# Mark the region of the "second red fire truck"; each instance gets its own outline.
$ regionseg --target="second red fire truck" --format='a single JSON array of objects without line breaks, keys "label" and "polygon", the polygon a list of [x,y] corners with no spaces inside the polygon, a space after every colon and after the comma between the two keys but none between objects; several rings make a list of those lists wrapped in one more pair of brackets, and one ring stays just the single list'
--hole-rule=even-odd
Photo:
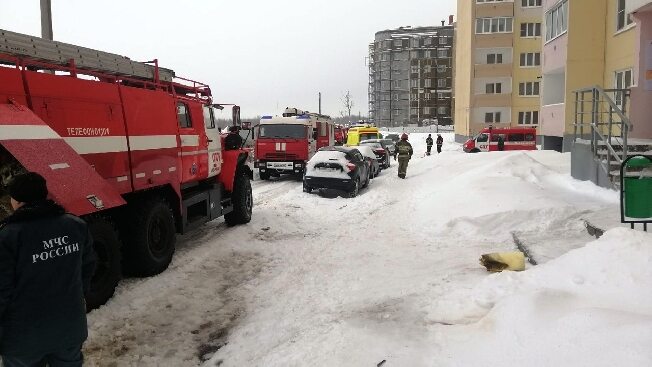
[{"label": "second red fire truck", "polygon": [[294,108],[287,108],[282,116],[263,116],[256,128],[255,136],[256,140],[255,149],[255,167],[258,168],[261,180],[266,180],[273,176],[278,176],[282,174],[294,174],[301,178],[307,162],[319,148],[335,144],[333,120],[328,116],[309,112]]}]

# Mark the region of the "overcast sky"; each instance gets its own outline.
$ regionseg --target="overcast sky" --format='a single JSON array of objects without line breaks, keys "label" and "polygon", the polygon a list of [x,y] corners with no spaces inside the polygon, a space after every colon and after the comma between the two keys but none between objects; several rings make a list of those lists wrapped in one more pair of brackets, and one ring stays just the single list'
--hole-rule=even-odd
[{"label": "overcast sky", "polygon": [[[376,31],[410,25],[415,26],[438,25],[451,14],[456,14],[456,0],[231,0],[110,0],[52,0],[53,30],[55,40],[121,54],[136,60],[160,59],[160,65],[175,70],[177,75],[208,83],[212,89],[216,102],[241,104],[243,117],[278,113],[288,105],[317,112],[318,91],[323,94],[323,112],[335,116],[342,110],[341,95],[349,89],[354,97],[354,111],[367,114],[367,93],[368,71],[364,61]],[[0,0],[0,29],[40,36],[40,19],[39,0]]]}]

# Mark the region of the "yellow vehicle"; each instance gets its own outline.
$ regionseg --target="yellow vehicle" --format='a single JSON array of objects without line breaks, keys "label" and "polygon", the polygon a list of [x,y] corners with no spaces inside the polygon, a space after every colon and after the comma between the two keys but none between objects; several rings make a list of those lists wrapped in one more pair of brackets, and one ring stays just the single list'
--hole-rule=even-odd
[{"label": "yellow vehicle", "polygon": [[378,139],[382,137],[377,127],[370,125],[356,125],[349,128],[347,134],[347,146],[357,146],[362,141],[370,139]]}]

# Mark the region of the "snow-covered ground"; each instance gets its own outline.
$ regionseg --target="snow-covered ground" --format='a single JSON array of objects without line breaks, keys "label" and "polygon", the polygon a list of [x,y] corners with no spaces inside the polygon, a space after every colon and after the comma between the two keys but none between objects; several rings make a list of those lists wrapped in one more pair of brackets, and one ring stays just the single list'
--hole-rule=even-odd
[{"label": "snow-covered ground", "polygon": [[[425,157],[425,134],[410,134],[416,152],[404,181],[396,177],[396,165],[385,171],[354,199],[302,193],[301,183],[286,179],[270,182],[254,182],[255,212],[251,224],[227,229],[221,220],[206,225],[199,231],[181,238],[171,268],[157,277],[125,280],[109,304],[89,314],[90,337],[84,348],[88,365],[221,366],[652,366],[652,235],[623,228],[610,229],[597,241],[584,230],[584,220],[599,221],[603,229],[617,227],[618,194],[569,177],[569,155],[546,151],[464,154],[449,134],[442,154]],[[514,250],[513,234],[525,244],[538,264],[521,273],[490,274],[477,262],[482,253]]]}]

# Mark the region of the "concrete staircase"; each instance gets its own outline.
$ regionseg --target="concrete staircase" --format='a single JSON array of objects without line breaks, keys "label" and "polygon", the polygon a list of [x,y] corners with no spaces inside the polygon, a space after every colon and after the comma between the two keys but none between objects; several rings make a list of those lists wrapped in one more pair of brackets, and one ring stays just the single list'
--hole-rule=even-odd
[{"label": "concrete staircase", "polygon": [[[613,189],[620,189],[620,170],[621,166],[620,162],[609,157],[609,152],[606,146],[606,142],[598,142],[597,156],[596,158],[603,167],[608,170]],[[627,146],[627,157],[638,155],[643,155],[652,156],[652,139],[629,139]],[[623,158],[623,145],[613,139],[611,143],[612,149]]]}]

